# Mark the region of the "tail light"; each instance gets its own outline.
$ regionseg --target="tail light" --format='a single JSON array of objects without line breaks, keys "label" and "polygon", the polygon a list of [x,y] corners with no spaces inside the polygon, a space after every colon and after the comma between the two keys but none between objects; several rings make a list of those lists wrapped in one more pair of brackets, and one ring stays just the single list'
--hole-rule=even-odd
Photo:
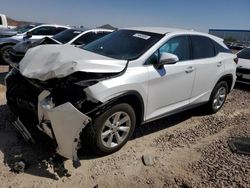
[{"label": "tail light", "polygon": [[235,59],[234,57],[234,61],[237,65],[238,63],[238,57],[236,57]]}]

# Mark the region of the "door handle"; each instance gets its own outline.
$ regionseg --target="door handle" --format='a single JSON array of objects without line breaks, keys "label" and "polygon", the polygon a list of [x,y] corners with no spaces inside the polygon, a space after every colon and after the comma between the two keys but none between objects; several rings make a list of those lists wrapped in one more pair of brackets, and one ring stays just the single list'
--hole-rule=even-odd
[{"label": "door handle", "polygon": [[218,62],[217,67],[221,67],[222,66],[222,62]]},{"label": "door handle", "polygon": [[192,66],[188,67],[185,71],[186,73],[190,73],[194,71],[194,68]]}]

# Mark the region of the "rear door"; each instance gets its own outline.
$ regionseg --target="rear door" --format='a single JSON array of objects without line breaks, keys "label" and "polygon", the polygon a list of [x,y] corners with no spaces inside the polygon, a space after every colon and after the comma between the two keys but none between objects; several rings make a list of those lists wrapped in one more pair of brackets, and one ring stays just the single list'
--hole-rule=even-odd
[{"label": "rear door", "polygon": [[[149,76],[148,95],[147,118],[148,120],[153,119],[164,114],[182,107],[189,104],[189,101],[192,91],[193,84],[195,76],[195,66],[191,60],[190,51],[190,41],[188,36],[177,36],[169,40],[152,55],[148,60],[150,65],[148,67]],[[165,65],[161,69],[156,69],[153,65],[163,51],[177,55],[179,59],[178,63]]]},{"label": "rear door", "polygon": [[195,64],[196,68],[196,72],[195,81],[190,102],[194,104],[197,103],[208,101],[212,90],[216,81],[224,71],[224,65],[220,55],[217,55],[214,43],[211,39],[205,36],[193,35],[194,36],[190,36],[192,45],[192,53],[193,63]]}]

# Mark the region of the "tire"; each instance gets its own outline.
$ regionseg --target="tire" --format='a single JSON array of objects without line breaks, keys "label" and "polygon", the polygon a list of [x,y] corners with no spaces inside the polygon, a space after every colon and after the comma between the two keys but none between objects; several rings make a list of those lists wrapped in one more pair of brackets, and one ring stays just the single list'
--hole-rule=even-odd
[{"label": "tire", "polygon": [[3,46],[0,50],[0,64],[3,65],[9,65],[8,61],[10,61],[8,55],[8,51],[12,49],[13,45],[7,45]]},{"label": "tire", "polygon": [[[133,133],[135,128],[136,122],[136,117],[135,113],[133,109],[130,105],[125,103],[121,103],[114,106],[109,109],[100,115],[93,121],[92,125],[88,126],[86,132],[86,138],[83,139],[88,143],[88,147],[94,152],[101,155],[105,154],[109,154],[117,151],[129,140]],[[119,121],[114,121],[117,116],[121,122],[121,120],[127,120],[119,126]],[[116,139],[119,133],[120,139]],[[111,123],[108,123],[108,119],[109,121]],[[108,141],[111,140],[112,142]]]},{"label": "tire", "polygon": [[213,114],[214,113],[218,112],[222,107],[226,100],[228,92],[228,85],[226,81],[219,81],[214,88],[210,97],[210,99],[207,105],[207,108],[208,112]]}]

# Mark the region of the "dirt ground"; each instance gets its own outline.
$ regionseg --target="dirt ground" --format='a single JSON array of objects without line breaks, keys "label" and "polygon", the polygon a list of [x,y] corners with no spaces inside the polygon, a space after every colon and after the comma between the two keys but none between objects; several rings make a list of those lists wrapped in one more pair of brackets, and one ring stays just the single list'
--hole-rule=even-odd
[{"label": "dirt ground", "polygon": [[[33,145],[28,144],[21,138],[16,130],[8,123],[9,111],[6,105],[5,94],[5,88],[3,85],[3,80],[1,77],[0,95],[0,187],[102,187],[216,187],[250,187],[250,156],[237,154],[231,152],[228,146],[228,141],[234,137],[239,136],[246,136],[250,137],[250,86],[237,84],[235,89],[230,93],[224,106],[217,114],[207,116],[202,108],[197,108],[144,125],[137,128],[133,137],[121,150],[111,155],[102,157],[98,157],[94,155],[85,147],[79,152],[82,166],[77,169],[73,169],[71,161],[66,161],[65,165],[69,170],[71,177],[59,177],[47,163],[49,157],[51,157],[50,146],[48,143],[37,143]],[[14,164],[20,158],[25,159],[28,165],[24,172],[18,174],[10,171]],[[145,166],[142,161],[142,155],[148,155],[154,158],[154,166]]]}]

